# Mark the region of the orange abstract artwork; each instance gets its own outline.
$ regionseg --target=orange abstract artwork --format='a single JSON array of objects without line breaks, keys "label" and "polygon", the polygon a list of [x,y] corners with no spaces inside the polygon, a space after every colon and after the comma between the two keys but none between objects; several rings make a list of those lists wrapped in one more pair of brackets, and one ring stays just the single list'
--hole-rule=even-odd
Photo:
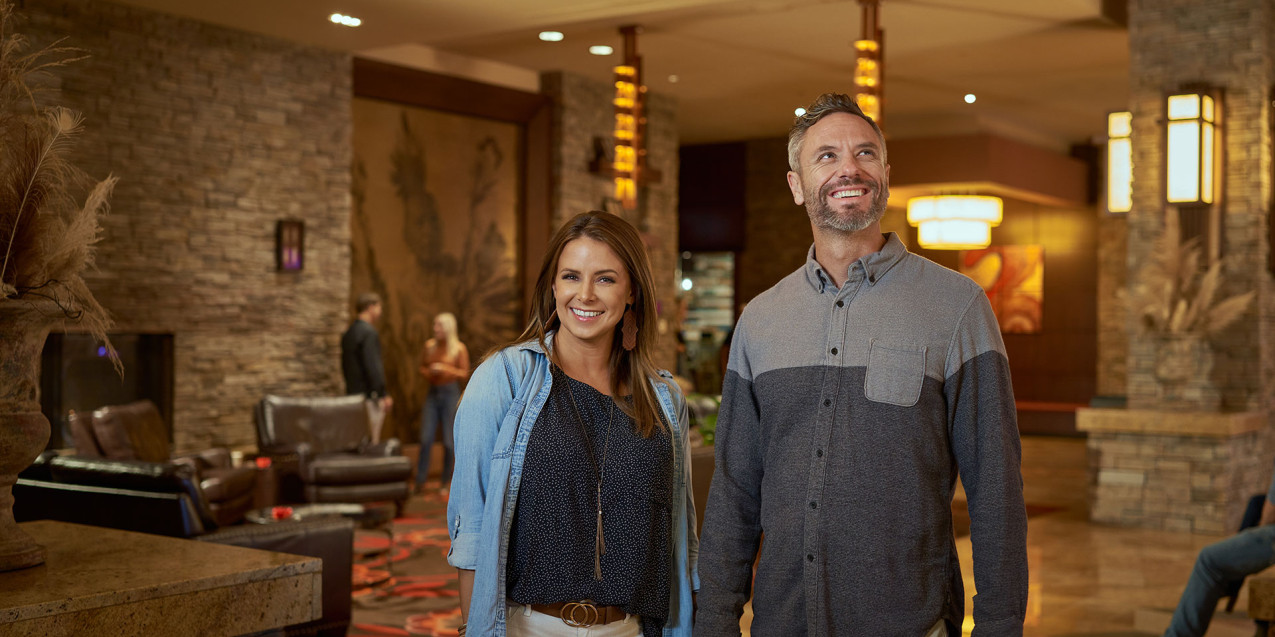
[{"label": "orange abstract artwork", "polygon": [[984,249],[964,251],[960,258],[960,271],[974,280],[985,290],[1003,333],[1040,333],[1042,323],[1043,283],[1043,247],[1038,245],[1020,246],[995,246]]}]

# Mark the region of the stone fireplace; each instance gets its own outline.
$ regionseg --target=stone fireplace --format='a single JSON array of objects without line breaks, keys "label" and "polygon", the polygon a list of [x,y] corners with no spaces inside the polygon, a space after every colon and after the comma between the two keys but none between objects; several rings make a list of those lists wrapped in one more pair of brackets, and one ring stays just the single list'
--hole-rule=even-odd
[{"label": "stone fireplace", "polygon": [[172,441],[173,367],[173,334],[110,334],[110,340],[117,351],[124,369],[123,374],[117,373],[104,347],[87,334],[52,333],[46,341],[43,352],[40,383],[42,411],[51,424],[51,434],[48,448],[56,449],[73,446],[66,418],[71,411],[84,412],[109,405],[118,405],[141,400],[149,400],[156,404],[168,429],[168,438]]}]

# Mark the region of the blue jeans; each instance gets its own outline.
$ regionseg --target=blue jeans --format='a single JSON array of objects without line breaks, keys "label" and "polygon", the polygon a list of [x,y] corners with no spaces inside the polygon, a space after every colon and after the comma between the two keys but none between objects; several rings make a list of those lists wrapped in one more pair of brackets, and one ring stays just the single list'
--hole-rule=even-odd
[{"label": "blue jeans", "polygon": [[454,465],[454,422],[460,391],[458,383],[452,382],[430,388],[422,413],[420,445],[416,482],[418,488],[425,482],[428,475],[431,451],[437,429],[441,423],[443,430],[444,455],[441,481],[444,487],[450,484]]},{"label": "blue jeans", "polygon": [[1192,573],[1173,616],[1165,637],[1204,637],[1218,602],[1230,584],[1263,570],[1275,563],[1275,524],[1248,528],[1236,535],[1208,546],[1201,550]]}]

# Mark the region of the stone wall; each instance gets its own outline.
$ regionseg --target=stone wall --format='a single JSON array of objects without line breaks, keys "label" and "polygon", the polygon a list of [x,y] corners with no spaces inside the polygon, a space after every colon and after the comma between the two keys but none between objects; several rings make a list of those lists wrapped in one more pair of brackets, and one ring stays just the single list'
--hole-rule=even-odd
[{"label": "stone wall", "polygon": [[737,305],[743,305],[804,264],[813,239],[809,217],[804,207],[795,204],[786,181],[786,175],[789,169],[787,161],[787,137],[749,141],[746,147],[745,247],[737,257]]},{"label": "stone wall", "polygon": [[[1225,272],[1222,296],[1259,289],[1259,302],[1241,321],[1213,339],[1215,354],[1210,371],[1200,374],[1204,385],[1187,392],[1207,409],[1242,410],[1263,408],[1269,399],[1268,381],[1261,362],[1266,348],[1257,347],[1260,318],[1270,312],[1260,307],[1270,295],[1267,268],[1267,218],[1271,188],[1270,170],[1269,91],[1275,76],[1273,6],[1266,0],[1224,0],[1204,4],[1188,0],[1133,0],[1129,7],[1131,107],[1133,115],[1133,208],[1128,217],[1128,275],[1134,284],[1161,231],[1166,210],[1164,199],[1164,120],[1166,95],[1189,83],[1205,83],[1222,88],[1225,173],[1220,207],[1223,215],[1224,254],[1229,261]],[[1156,359],[1164,349],[1163,342],[1136,329],[1131,320],[1128,394],[1132,405],[1153,406],[1166,396],[1155,376]]]},{"label": "stone wall", "polygon": [[1087,432],[1090,473],[1091,519],[1096,522],[1145,528],[1213,534],[1231,533],[1237,526],[1251,496],[1266,492],[1271,476],[1271,450],[1265,415],[1260,412],[1226,413],[1128,409],[1080,409],[1077,415],[1078,428]]},{"label": "stone wall", "polygon": [[[296,395],[332,394],[341,391],[338,338],[346,323],[350,268],[350,62],[347,55],[309,48],[136,8],[78,0],[25,0],[19,13],[26,21],[18,27],[38,45],[63,37],[92,56],[57,71],[61,94],[51,98],[85,114],[85,131],[75,152],[78,164],[98,179],[114,173],[119,179],[97,257],[99,271],[86,278],[91,288],[116,319],[116,331],[174,334],[174,443],[179,451],[216,445],[253,446],[252,405],[265,393]],[[275,271],[275,221],[286,218],[305,221],[305,270],[293,275]]]},{"label": "stone wall", "polygon": [[1097,237],[1098,244],[1097,257],[1097,351],[1096,394],[1103,396],[1126,396],[1129,345],[1128,340],[1127,282],[1128,226],[1124,215],[1109,215],[1100,210]]},{"label": "stone wall", "polygon": [[[608,150],[613,145],[614,117],[614,87],[566,72],[551,72],[541,76],[542,91],[554,101],[554,186],[551,220],[553,232],[575,215],[585,211],[603,209],[606,199],[613,196],[614,188],[610,172],[594,173],[588,169],[594,157],[594,141],[599,138]],[[655,361],[662,369],[676,369],[675,338],[669,326],[674,318],[677,290],[676,271],[679,257],[677,210],[678,174],[678,139],[676,125],[676,104],[673,98],[647,92],[646,106],[648,166],[659,173],[661,179],[640,189],[638,214],[624,214],[643,233],[656,282],[661,333]]]},{"label": "stone wall", "polygon": [[1249,496],[1265,493],[1261,485],[1269,475],[1269,458],[1259,455],[1261,433],[1251,432],[1234,437],[1193,437],[1120,433],[1094,433],[1088,437],[1088,448],[1098,470],[1092,474],[1092,502],[1091,519],[1095,522],[1136,527],[1220,535],[1232,533],[1239,525]]}]

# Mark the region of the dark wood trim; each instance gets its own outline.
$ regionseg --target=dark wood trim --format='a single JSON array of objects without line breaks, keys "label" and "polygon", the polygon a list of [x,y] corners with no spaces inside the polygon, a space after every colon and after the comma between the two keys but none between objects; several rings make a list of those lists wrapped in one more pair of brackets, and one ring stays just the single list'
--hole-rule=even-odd
[{"label": "dark wood trim", "polygon": [[519,123],[528,123],[550,98],[543,95],[390,64],[356,57],[353,61],[353,92],[355,96],[385,100],[466,115]]},{"label": "dark wood trim", "polygon": [[551,102],[546,98],[543,105],[526,124],[525,148],[527,161],[524,167],[524,214],[522,228],[523,249],[521,254],[522,264],[521,270],[524,314],[530,309],[535,292],[536,281],[551,234],[552,199],[553,195],[552,154],[553,135]]},{"label": "dark wood trim", "polygon": [[[547,96],[360,58],[353,58],[353,96],[382,100],[458,114],[515,123],[521,126],[522,156],[520,199],[519,252],[518,258],[524,309],[529,308],[536,278],[550,233],[553,190],[552,173],[552,100]],[[521,325],[523,316],[515,323]]]}]

